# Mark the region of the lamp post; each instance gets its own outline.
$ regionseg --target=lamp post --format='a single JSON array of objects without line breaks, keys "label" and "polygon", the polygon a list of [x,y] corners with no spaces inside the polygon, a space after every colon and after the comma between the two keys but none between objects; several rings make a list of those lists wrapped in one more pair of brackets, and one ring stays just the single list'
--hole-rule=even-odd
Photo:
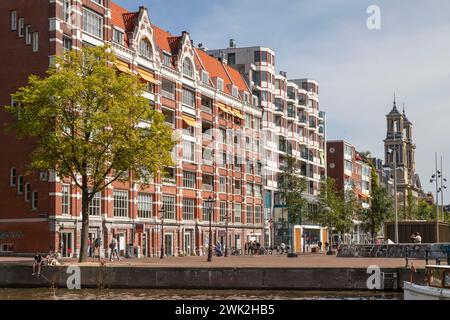
[{"label": "lamp post", "polygon": [[441,204],[442,216],[442,220],[445,221],[445,217],[444,202],[444,190],[447,189],[447,186],[443,184],[447,182],[447,179],[443,177],[443,159],[441,155],[440,161],[441,181],[440,194],[441,192]]},{"label": "lamp post", "polygon": [[212,205],[214,201],[211,196],[206,200],[205,201],[206,207],[209,213],[209,230],[208,249],[208,256],[207,261],[210,262],[212,261],[212,214],[213,210],[212,209]]},{"label": "lamp post", "polygon": [[[436,192],[436,201],[435,199],[436,207],[436,243],[439,243],[439,192],[443,193],[443,190],[447,187],[443,185],[444,179],[445,181],[447,180],[442,177],[442,172],[438,170],[438,166],[437,153],[435,153],[435,172],[436,173],[431,176],[430,183],[431,183],[435,182]],[[439,181],[441,181],[441,186],[439,189]],[[443,202],[443,197],[442,200]]]},{"label": "lamp post", "polygon": [[160,210],[159,210],[161,222],[161,248],[160,259],[163,259],[164,257],[164,210],[164,205],[162,205]]},{"label": "lamp post", "polygon": [[393,149],[389,149],[388,154],[392,154],[393,155],[393,159],[394,185],[394,202],[395,222],[395,243],[399,244],[397,243],[399,242],[398,225],[398,213],[397,184],[397,148]]},{"label": "lamp post", "polygon": [[226,240],[225,238],[225,250],[224,257],[228,257],[228,225],[229,213],[227,212],[225,216],[226,221],[226,225],[225,227],[226,231],[225,236]]}]

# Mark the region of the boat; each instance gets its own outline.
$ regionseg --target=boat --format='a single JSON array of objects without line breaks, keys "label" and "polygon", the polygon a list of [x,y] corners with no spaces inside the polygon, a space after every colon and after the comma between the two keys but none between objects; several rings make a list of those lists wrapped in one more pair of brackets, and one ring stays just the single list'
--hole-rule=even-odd
[{"label": "boat", "polygon": [[426,265],[426,285],[422,285],[416,284],[412,282],[404,281],[404,300],[450,300],[450,265]]}]

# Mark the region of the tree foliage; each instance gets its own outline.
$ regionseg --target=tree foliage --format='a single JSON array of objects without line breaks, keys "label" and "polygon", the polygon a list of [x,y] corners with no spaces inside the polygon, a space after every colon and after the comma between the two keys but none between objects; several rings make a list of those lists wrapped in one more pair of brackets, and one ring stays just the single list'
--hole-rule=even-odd
[{"label": "tree foliage", "polygon": [[149,101],[143,96],[144,85],[136,76],[118,72],[112,65],[116,59],[109,47],[84,48],[80,51],[72,51],[57,59],[53,67],[49,69],[45,78],[31,75],[27,86],[19,89],[12,97],[19,103],[15,106],[7,106],[6,110],[16,116],[17,120],[13,127],[19,137],[35,137],[36,147],[31,157],[31,167],[40,170],[54,170],[60,178],[71,178],[82,191],[82,216],[83,220],[80,261],[85,260],[88,226],[89,222],[88,207],[89,202],[97,192],[102,190],[115,181],[136,181],[145,185],[164,166],[171,164],[171,151],[175,143],[172,138],[172,129],[164,123],[164,116],[149,105]]}]

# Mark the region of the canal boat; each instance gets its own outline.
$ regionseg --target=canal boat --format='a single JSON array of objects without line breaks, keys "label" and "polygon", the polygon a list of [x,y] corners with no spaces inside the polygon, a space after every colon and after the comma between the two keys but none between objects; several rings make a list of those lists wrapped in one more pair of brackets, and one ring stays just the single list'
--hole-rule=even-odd
[{"label": "canal boat", "polygon": [[450,300],[450,265],[426,265],[426,285],[422,285],[416,284],[412,282],[404,281],[404,300]]}]

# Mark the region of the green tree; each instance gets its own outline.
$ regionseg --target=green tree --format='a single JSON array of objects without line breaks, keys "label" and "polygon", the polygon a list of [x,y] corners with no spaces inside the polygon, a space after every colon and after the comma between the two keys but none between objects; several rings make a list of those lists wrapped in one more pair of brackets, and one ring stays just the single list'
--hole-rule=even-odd
[{"label": "green tree", "polygon": [[428,203],[425,199],[420,199],[418,205],[417,214],[416,218],[419,220],[435,220],[436,218],[436,206]]},{"label": "green tree", "polygon": [[318,200],[317,213],[309,213],[309,220],[329,229],[329,243],[331,248],[333,244],[333,239],[332,234],[333,230],[343,233],[347,232],[352,227],[352,218],[356,210],[356,200],[353,191],[345,192],[337,189],[335,180],[331,178],[327,178],[325,181],[321,182]]},{"label": "green tree", "polygon": [[371,199],[369,208],[360,210],[359,217],[363,224],[364,229],[370,233],[373,241],[374,241],[375,233],[379,231],[381,226],[383,222],[389,219],[392,215],[393,200],[391,194],[390,196],[386,188],[379,186],[379,181],[377,172],[372,162],[368,162],[371,167]]},{"label": "green tree", "polygon": [[282,216],[284,216],[284,210],[287,210],[289,232],[290,232],[292,238],[293,232],[292,228],[294,224],[301,224],[304,213],[307,209],[308,205],[306,200],[304,199],[303,194],[307,189],[307,180],[300,175],[300,169],[298,160],[288,153],[284,158],[282,167],[278,177],[278,191],[283,204],[282,211]]},{"label": "green tree", "polygon": [[172,129],[164,123],[164,116],[149,105],[149,101],[143,97],[144,86],[136,76],[117,72],[111,65],[116,59],[109,47],[95,47],[66,53],[63,58],[57,58],[53,67],[48,70],[45,79],[30,75],[28,86],[21,88],[13,96],[21,107],[7,106],[6,110],[18,117],[13,126],[19,138],[30,137],[36,138],[36,145],[31,157],[31,168],[41,170],[54,170],[60,178],[70,178],[81,189],[82,209],[82,223],[80,257],[79,262],[86,261],[89,220],[89,203],[97,192],[101,191],[115,181],[131,181],[145,185],[163,167],[172,163],[171,151],[175,143],[172,138]]},{"label": "green tree", "polygon": [[417,200],[413,195],[411,190],[408,190],[407,197],[407,210],[406,214],[404,218],[408,219],[409,220],[413,220],[417,218],[418,213],[418,209]]}]

